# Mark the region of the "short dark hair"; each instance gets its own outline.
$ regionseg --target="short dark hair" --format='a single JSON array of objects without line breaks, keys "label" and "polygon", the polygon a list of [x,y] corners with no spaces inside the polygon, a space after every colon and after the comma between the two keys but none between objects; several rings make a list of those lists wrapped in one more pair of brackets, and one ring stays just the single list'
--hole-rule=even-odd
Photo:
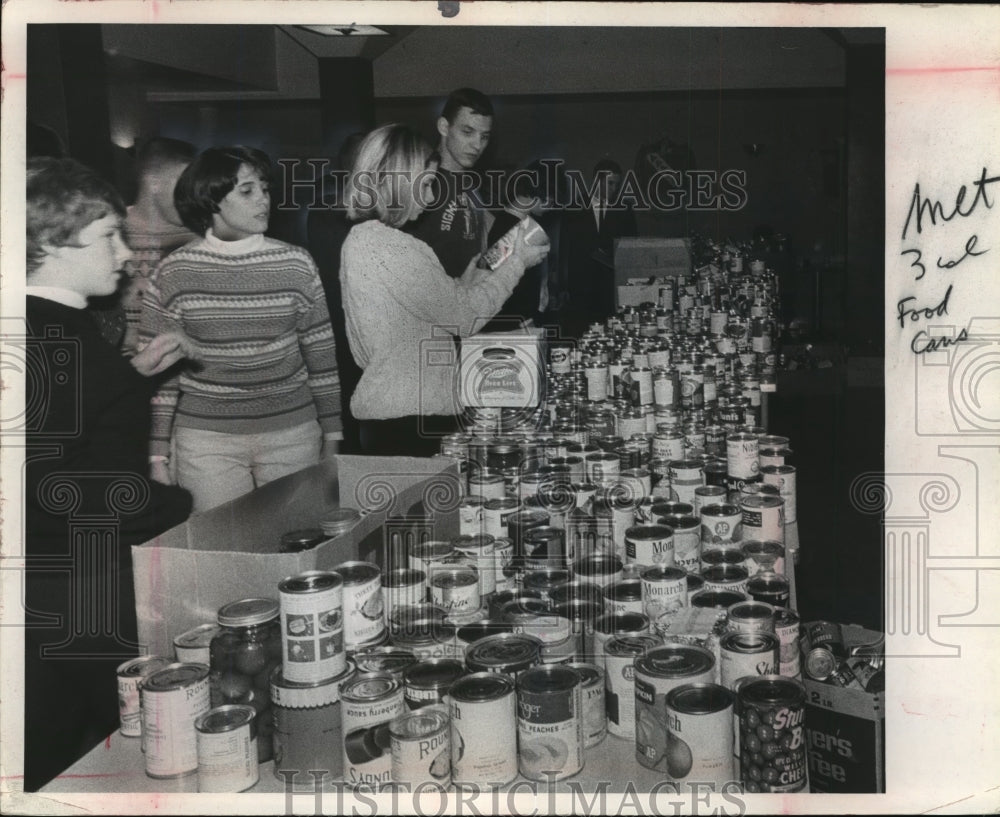
[{"label": "short dark hair", "polygon": [[44,247],[73,246],[81,230],[95,221],[113,213],[124,219],[126,211],[120,195],[110,183],[90,168],[71,158],[36,157],[28,160],[26,178],[26,268],[28,274],[38,270],[47,255]]},{"label": "short dark hair", "polygon": [[604,172],[609,172],[618,175],[622,175],[622,168],[617,162],[609,158],[602,158],[595,164],[593,172],[595,176]]},{"label": "short dark hair", "polygon": [[184,225],[193,232],[203,236],[212,225],[214,214],[219,212],[219,203],[234,189],[240,167],[246,163],[264,180],[269,180],[271,172],[271,161],[267,154],[254,148],[240,146],[208,148],[196,157],[181,175],[174,190],[174,203]]},{"label": "short dark hair", "polygon": [[179,164],[188,165],[193,161],[197,154],[197,148],[191,143],[181,140],[165,137],[156,136],[148,139],[138,148],[136,155],[136,169],[137,177],[141,180],[146,174],[157,171],[166,166]]},{"label": "short dark hair", "polygon": [[480,91],[470,88],[461,88],[452,92],[447,99],[442,110],[441,116],[447,120],[449,124],[453,123],[461,108],[466,107],[471,109],[473,113],[485,116],[494,116],[494,111],[490,99]]}]

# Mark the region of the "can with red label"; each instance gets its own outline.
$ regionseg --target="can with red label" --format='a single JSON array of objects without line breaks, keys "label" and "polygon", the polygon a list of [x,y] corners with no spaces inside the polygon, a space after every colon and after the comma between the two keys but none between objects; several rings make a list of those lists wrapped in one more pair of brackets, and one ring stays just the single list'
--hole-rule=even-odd
[{"label": "can with red label", "polygon": [[714,683],[681,684],[666,696],[667,716],[667,776],[678,784],[690,783],[695,789],[709,785],[710,790],[719,791],[736,777],[735,759],[733,755],[734,695],[729,689]]},{"label": "can with red label", "polygon": [[808,790],[807,750],[805,732],[805,710],[806,692],[804,686],[796,680],[771,674],[744,682],[739,686],[738,705],[740,724],[740,777],[747,792],[775,792],[790,793]]},{"label": "can with red label", "polygon": [[453,781],[460,785],[474,785],[482,788],[509,783],[517,776],[518,768],[516,720],[517,712],[515,683],[510,676],[487,672],[465,675],[454,683],[449,694],[449,709],[451,721],[451,757]]},{"label": "can with red label", "polygon": [[762,494],[744,496],[741,500],[743,535],[745,539],[766,540],[772,540],[784,544],[784,501],[779,497]]},{"label": "can with red label", "polygon": [[526,779],[552,782],[569,778],[578,773],[584,765],[584,745],[581,679],[579,672],[562,665],[551,664],[532,668],[524,672],[517,680],[519,767],[521,773]]},{"label": "can with red label", "polygon": [[720,639],[720,681],[722,685],[732,689],[737,680],[745,676],[776,674],[779,664],[779,642],[777,637],[770,633],[729,632]]}]

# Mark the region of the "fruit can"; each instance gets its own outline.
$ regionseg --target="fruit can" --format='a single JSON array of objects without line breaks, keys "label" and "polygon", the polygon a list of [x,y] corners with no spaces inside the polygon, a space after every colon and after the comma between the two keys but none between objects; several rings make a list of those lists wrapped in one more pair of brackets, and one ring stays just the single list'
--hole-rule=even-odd
[{"label": "fruit can", "polygon": [[463,615],[478,610],[481,604],[478,572],[473,565],[460,567],[438,568],[431,579],[431,597],[433,603],[442,607],[448,615]]},{"label": "fruit can", "polygon": [[195,726],[196,719],[210,709],[209,667],[202,664],[173,663],[152,673],[144,679],[140,688],[145,765],[146,775],[156,779],[178,778],[196,773],[198,768],[197,740]]},{"label": "fruit can", "polygon": [[741,500],[743,535],[745,539],[772,540],[783,544],[785,540],[784,527],[785,522],[784,511],[784,501],[779,497],[763,494],[744,496]]},{"label": "fruit can", "polygon": [[715,678],[715,658],[709,650],[695,645],[673,643],[654,648],[644,655],[635,657],[634,670],[635,676],[636,756],[640,764],[648,768],[666,771],[667,731],[667,717],[666,696],[672,689],[687,683],[712,683]]},{"label": "fruit can", "polygon": [[746,681],[739,686],[738,703],[740,730],[740,778],[747,792],[773,792],[790,793],[808,790],[807,751],[804,726],[806,693],[804,686],[796,680],[775,675],[768,675]]},{"label": "fruit can", "polygon": [[449,694],[449,704],[451,735],[451,758],[453,782],[459,785],[477,786],[483,788],[510,783],[518,775],[517,730],[517,700],[514,680],[510,676],[487,672],[465,675],[454,683]]},{"label": "fruit can", "polygon": [[796,611],[786,608],[777,608],[775,612],[774,622],[775,634],[779,639],[779,675],[797,678],[801,677],[800,636],[801,619]]},{"label": "fruit can", "polygon": [[257,742],[256,710],[251,705],[223,705],[210,710],[195,720],[198,763],[198,791],[212,793],[232,793],[246,791],[259,781],[259,768]]},{"label": "fruit can", "polygon": [[392,781],[392,763],[389,725],[393,719],[406,712],[403,682],[389,673],[359,673],[342,686],[340,694],[342,709],[344,765],[344,782],[348,787],[376,791]]},{"label": "fruit can", "polygon": [[339,573],[327,571],[308,571],[285,579],[279,583],[281,632],[283,649],[283,675],[289,681],[310,683],[340,675],[346,667],[343,606],[344,582]]},{"label": "fruit can", "polygon": [[689,572],[695,572],[700,569],[702,544],[701,540],[699,519],[689,514],[668,514],[657,517],[657,522],[673,529],[674,559],[674,566]]},{"label": "fruit can", "polygon": [[679,610],[687,605],[687,582],[686,573],[679,568],[661,565],[654,565],[643,570],[641,575],[643,606],[643,612],[653,624],[657,623],[662,617],[675,614]]},{"label": "fruit can", "polygon": [[731,691],[720,685],[712,683],[683,684],[667,694],[667,757],[666,770],[669,778],[678,783],[689,782],[694,786],[710,785],[716,792],[735,779],[736,773],[733,751],[734,696]]},{"label": "fruit can", "polygon": [[720,639],[720,681],[723,686],[732,689],[736,681],[745,676],[759,676],[776,674],[779,664],[779,639],[772,633],[763,633],[729,632]]},{"label": "fruit can", "polygon": [[564,665],[577,671],[581,677],[581,689],[584,747],[590,748],[602,742],[607,734],[607,725],[605,699],[605,669],[593,663],[571,662]]},{"label": "fruit can", "polygon": [[553,782],[571,777],[583,769],[584,757],[581,676],[577,671],[557,663],[530,668],[517,679],[517,708],[519,770],[524,777],[530,780]]},{"label": "fruit can", "polygon": [[608,731],[615,736],[634,741],[636,720],[635,715],[635,704],[634,659],[663,644],[662,639],[652,635],[615,636],[605,642],[604,649],[605,679],[605,701],[607,725]]},{"label": "fruit can", "polygon": [[656,565],[661,566],[673,566],[675,562],[674,535],[673,529],[665,525],[639,525],[628,528],[625,533],[625,557],[628,562],[648,566]]},{"label": "fruit can", "polygon": [[450,720],[447,708],[442,705],[435,705],[398,716],[389,725],[391,748],[391,773],[393,783],[446,790],[452,783],[450,732]]},{"label": "fruit can", "polygon": [[213,638],[221,632],[221,627],[216,623],[206,623],[193,628],[177,636],[173,640],[177,662],[184,663],[201,663],[206,665],[210,663],[210,645]]},{"label": "fruit can", "polygon": [[369,644],[377,643],[385,635],[384,599],[381,584],[381,570],[376,564],[359,561],[349,561],[336,566],[333,570],[340,575],[343,581],[343,628],[345,649],[352,651]]},{"label": "fruit can", "polygon": [[[170,658],[155,656],[142,656],[125,662],[117,667],[117,679],[120,720],[120,733],[126,737],[140,737],[142,733],[140,694],[140,687],[143,679],[155,672],[174,663]],[[208,660],[204,662],[197,662],[208,664]]]}]

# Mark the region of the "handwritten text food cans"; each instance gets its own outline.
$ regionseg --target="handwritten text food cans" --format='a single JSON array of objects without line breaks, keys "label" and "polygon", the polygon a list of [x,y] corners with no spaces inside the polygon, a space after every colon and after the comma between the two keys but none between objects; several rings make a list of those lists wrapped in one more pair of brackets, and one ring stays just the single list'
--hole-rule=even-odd
[{"label": "handwritten text food cans", "polygon": [[712,682],[680,685],[667,695],[667,774],[670,779],[681,784],[688,782],[693,786],[710,786],[712,791],[720,791],[736,777],[733,751],[734,695],[730,690]]},{"label": "handwritten text food cans", "polygon": [[406,711],[403,682],[389,673],[359,673],[342,686],[340,694],[342,709],[344,765],[344,782],[349,787],[377,791],[392,780],[392,764],[389,725],[394,718]]},{"label": "handwritten text food cans", "polygon": [[605,642],[604,649],[605,679],[605,700],[608,731],[615,736],[635,741],[635,702],[634,659],[654,648],[663,645],[661,639],[652,635],[616,636]]},{"label": "handwritten text food cans", "polygon": [[283,675],[289,681],[309,683],[340,675],[346,667],[343,614],[343,579],[334,571],[309,571],[284,579],[279,583],[283,653]]},{"label": "handwritten text food cans", "polygon": [[140,695],[140,686],[145,677],[174,663],[169,658],[157,656],[142,656],[123,663],[117,669],[117,677],[120,723],[120,733],[127,737],[139,737],[142,733]]},{"label": "handwritten text food cans", "polygon": [[231,793],[246,791],[259,781],[259,769],[257,745],[256,709],[249,705],[224,705],[210,710],[197,718],[195,722],[198,764],[198,792]]},{"label": "handwritten text food cans", "polygon": [[572,662],[565,665],[580,673],[584,744],[585,748],[590,748],[602,742],[607,734],[607,726],[605,700],[605,671],[603,667],[592,663]]},{"label": "handwritten text food cans", "polygon": [[198,767],[198,758],[195,720],[210,709],[209,669],[207,665],[175,663],[156,671],[145,678],[140,688],[146,775],[152,778],[176,778],[195,773]]},{"label": "handwritten text food cans", "polygon": [[779,497],[761,494],[742,497],[741,502],[743,535],[745,539],[773,540],[783,544],[785,540],[784,526],[785,522],[784,511],[784,501]]},{"label": "handwritten text food cans", "polygon": [[352,651],[367,644],[375,643],[382,639],[386,629],[380,568],[376,564],[359,561],[350,561],[338,565],[335,570],[343,580],[344,645],[346,650]]},{"label": "handwritten text food cans", "polygon": [[774,792],[791,793],[807,790],[808,784],[807,749],[804,723],[806,692],[803,684],[790,678],[769,675],[740,684],[738,695],[738,707],[740,715],[740,776],[747,792]]},{"label": "handwritten text food cans", "polygon": [[722,685],[732,689],[736,680],[744,676],[776,674],[779,664],[779,641],[775,635],[766,633],[729,632],[720,639],[720,681]]},{"label": "handwritten text food cans", "polygon": [[451,784],[451,769],[450,722],[447,708],[442,705],[435,705],[398,716],[390,724],[391,756],[391,771],[393,783],[409,786],[437,787],[445,791]]},{"label": "handwritten text food cans", "polygon": [[449,694],[449,708],[451,719],[451,756],[453,783],[481,787],[510,783],[518,774],[517,735],[516,725],[517,703],[514,680],[508,675],[484,672],[464,676],[454,683]]},{"label": "handwritten text food cans", "polygon": [[579,673],[563,665],[551,664],[530,668],[517,679],[519,767],[521,774],[529,780],[557,781],[569,778],[578,773],[584,765],[584,746],[581,680]]}]

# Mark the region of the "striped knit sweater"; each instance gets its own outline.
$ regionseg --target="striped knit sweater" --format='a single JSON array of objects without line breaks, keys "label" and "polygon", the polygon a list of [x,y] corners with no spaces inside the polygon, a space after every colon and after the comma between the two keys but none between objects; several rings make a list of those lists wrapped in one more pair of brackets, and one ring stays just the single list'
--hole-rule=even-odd
[{"label": "striped knit sweater", "polygon": [[340,391],[333,336],[323,290],[314,261],[304,249],[259,235],[228,243],[209,233],[172,253],[157,266],[145,295],[140,326],[141,346],[159,333],[180,330],[197,344],[202,359],[184,364],[179,374],[163,384],[153,399],[151,454],[167,455],[173,426],[242,434],[273,431],[317,419],[328,439],[341,436]]}]

